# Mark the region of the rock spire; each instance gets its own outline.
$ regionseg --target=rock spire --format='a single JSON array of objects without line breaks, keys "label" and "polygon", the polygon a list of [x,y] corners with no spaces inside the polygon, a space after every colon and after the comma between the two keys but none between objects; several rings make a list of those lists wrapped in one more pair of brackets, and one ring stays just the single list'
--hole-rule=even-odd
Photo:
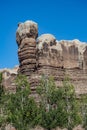
[{"label": "rock spire", "polygon": [[18,46],[18,56],[20,64],[19,68],[19,72],[21,72],[23,74],[27,75],[27,76],[31,74],[31,72],[33,72],[35,70],[36,66],[36,39],[38,35],[38,28],[37,23],[36,23],[32,21],[27,21],[23,23],[20,23],[18,26],[18,28],[16,34],[16,39]]}]

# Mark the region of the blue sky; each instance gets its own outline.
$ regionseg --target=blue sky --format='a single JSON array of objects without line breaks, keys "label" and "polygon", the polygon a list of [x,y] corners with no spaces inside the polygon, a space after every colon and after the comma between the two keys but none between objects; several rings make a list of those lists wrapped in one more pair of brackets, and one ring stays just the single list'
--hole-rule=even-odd
[{"label": "blue sky", "polygon": [[17,25],[19,22],[23,22],[27,20],[32,20],[38,23],[39,31],[39,35],[43,34],[44,33],[49,33],[53,34],[56,38],[56,39],[60,40],[64,39],[67,40],[78,39],[81,41],[87,42],[87,0],[0,0],[0,68],[13,68],[14,66],[19,64],[18,60],[17,51],[17,47],[15,35],[16,33]]}]

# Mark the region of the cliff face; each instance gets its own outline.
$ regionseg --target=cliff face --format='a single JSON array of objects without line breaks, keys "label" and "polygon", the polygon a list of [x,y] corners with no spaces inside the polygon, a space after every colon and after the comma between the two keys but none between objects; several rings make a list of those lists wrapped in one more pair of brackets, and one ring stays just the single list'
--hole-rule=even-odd
[{"label": "cliff face", "polygon": [[[21,73],[27,76],[31,85],[31,88],[34,94],[35,94],[35,88],[39,82],[41,75],[44,74],[47,76],[53,76],[58,87],[62,85],[63,78],[64,80],[65,75],[68,75],[70,78],[73,84],[75,85],[76,93],[79,94],[87,93],[87,44],[85,43],[83,43],[78,40],[71,40],[73,41],[64,40],[58,41],[53,35],[49,34],[44,34],[39,37],[38,36],[38,28],[37,23],[31,21],[27,21],[24,23],[20,23],[17,30],[16,35],[16,39],[18,46],[18,50],[19,66],[18,73]],[[12,76],[12,74],[10,74],[10,76],[8,79],[11,78]],[[7,78],[6,80],[5,78],[5,82],[6,84]]]}]

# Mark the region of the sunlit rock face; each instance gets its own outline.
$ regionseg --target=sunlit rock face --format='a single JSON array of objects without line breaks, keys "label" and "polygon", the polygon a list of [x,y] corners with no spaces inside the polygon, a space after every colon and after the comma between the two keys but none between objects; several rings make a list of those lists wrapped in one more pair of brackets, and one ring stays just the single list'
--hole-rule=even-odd
[{"label": "sunlit rock face", "polygon": [[15,83],[14,82],[16,77],[18,73],[19,66],[15,66],[14,68],[10,69],[6,68],[2,69],[0,69],[0,73],[2,73],[3,79],[2,83],[3,81],[3,85],[7,91],[10,91],[15,92]]},{"label": "sunlit rock face", "polygon": [[47,76],[53,76],[57,85],[57,86],[61,86],[64,78],[67,74],[70,77],[71,81],[75,86],[76,92],[78,94],[86,93],[87,91],[87,86],[86,88],[87,80],[87,45],[85,42],[81,42],[78,40],[77,39],[73,40],[62,40],[58,41],[52,34],[44,34],[38,37],[38,28],[37,23],[36,23],[32,21],[27,21],[19,24],[18,27],[16,34],[16,39],[18,46],[18,56],[20,65],[19,66],[19,73],[21,73],[29,77],[29,81],[31,84],[31,86],[37,86],[37,84],[38,84],[42,74],[46,75]]},{"label": "sunlit rock face", "polygon": [[19,66],[19,72],[28,76],[34,71],[35,71],[36,65],[36,39],[38,35],[38,28],[37,23],[36,23],[32,21],[27,21],[23,23],[21,23],[19,24],[16,34],[16,39],[18,46],[18,56],[20,65]]},{"label": "sunlit rock face", "polygon": [[[86,50],[87,44],[85,43],[83,43],[76,39],[74,40],[62,40],[60,41],[56,40],[56,39],[53,35],[49,34],[44,34],[39,37],[37,41],[38,41],[38,43],[37,47],[39,51],[38,52],[41,57],[41,53],[43,53],[42,57],[44,58],[38,57],[40,58],[39,59],[39,64],[41,64],[41,60],[42,60],[43,64],[47,64],[51,66],[53,66],[65,68],[76,68],[85,69],[85,67],[86,65],[83,64],[87,64],[83,61],[86,59]],[[44,63],[43,59],[46,61]]]},{"label": "sunlit rock face", "polygon": [[58,40],[51,34],[44,34],[38,37],[38,24],[32,21],[27,21],[19,24],[18,27],[16,34],[16,39],[18,46],[18,54],[19,64],[19,68],[17,68],[16,72],[5,70],[1,71],[3,72],[4,79],[3,82],[8,89],[10,85],[10,90],[12,87],[12,91],[15,87],[15,85],[13,82],[14,79],[17,75],[19,73],[26,75],[28,78],[31,86],[32,94],[33,96],[34,94],[35,99],[37,99],[36,88],[40,81],[41,77],[43,74],[48,77],[49,76],[53,76],[56,84],[57,86],[61,86],[65,76],[69,75],[68,76],[75,87],[76,92],[78,95],[82,94],[87,93],[87,45],[85,42],[81,42],[78,40],[77,39],[73,40]]},{"label": "sunlit rock face", "polygon": [[66,68],[78,68],[82,69],[83,67],[84,58],[83,57],[83,52],[85,51],[86,43],[82,43],[78,40],[67,41],[65,40],[61,40],[60,43],[62,47],[62,51],[63,61],[63,67]]},{"label": "sunlit rock face", "polygon": [[[83,42],[81,42],[78,40],[77,39],[73,40],[62,40],[58,41],[52,34],[44,34],[38,37],[38,24],[32,21],[26,21],[26,22],[18,24],[18,28],[16,32],[16,39],[18,47],[18,52],[19,66],[14,67],[13,69],[9,69],[5,68],[6,69],[0,69],[0,73],[4,74],[3,75],[3,84],[6,90],[13,92],[16,90],[15,79],[19,73],[26,75],[29,81],[31,89],[31,96],[33,96],[38,103],[38,96],[36,92],[36,89],[38,85],[43,74],[44,74],[47,79],[49,76],[53,76],[56,84],[59,88],[60,87],[62,86],[62,82],[67,75],[69,77],[71,82],[75,87],[75,91],[78,97],[82,94],[87,94],[87,43]],[[73,129],[74,130],[83,130],[83,129],[80,125]],[[11,126],[7,126],[7,129],[12,130],[14,129],[15,130],[13,127],[10,129]],[[45,130],[42,128],[38,128],[38,127],[34,129],[37,130]],[[60,130],[62,129],[57,128],[56,129]]]},{"label": "sunlit rock face", "polygon": [[62,57],[61,58],[62,54],[61,55],[62,50],[61,45],[57,42],[55,37],[53,35],[49,34],[44,34],[40,36],[37,41],[38,41],[37,47],[38,51],[38,58],[39,66],[49,66],[58,67],[62,66],[62,61],[61,63]]},{"label": "sunlit rock face", "polygon": [[84,69],[87,70],[87,45],[83,54],[84,60]]}]

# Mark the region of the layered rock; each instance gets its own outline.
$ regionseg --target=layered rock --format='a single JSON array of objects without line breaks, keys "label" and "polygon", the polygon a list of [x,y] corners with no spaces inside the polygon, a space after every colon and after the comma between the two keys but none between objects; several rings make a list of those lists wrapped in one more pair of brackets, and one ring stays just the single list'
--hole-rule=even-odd
[{"label": "layered rock", "polygon": [[64,69],[62,68],[63,64],[62,59],[63,61],[62,52],[61,44],[57,43],[59,42],[55,40],[57,39],[52,35],[50,34],[43,34],[45,35],[41,35],[38,39],[37,41],[38,41],[37,47],[38,49],[38,66],[37,71],[38,69],[38,74],[41,75],[43,74],[47,76],[47,77],[52,76],[54,77],[55,81],[59,80],[57,81],[59,81],[58,83],[56,82],[57,83],[57,86],[61,84],[64,76]]},{"label": "layered rock", "polygon": [[43,35],[38,38],[38,42],[37,46],[38,50],[38,58],[39,62],[38,60],[40,66],[48,66],[59,67],[63,66],[62,61],[62,49],[60,44],[58,44],[54,36],[50,34],[45,34]]},{"label": "layered rock", "polygon": [[83,66],[84,64],[84,69],[87,70],[87,45],[83,54],[84,59],[84,63]]},{"label": "layered rock", "polygon": [[86,45],[87,47],[86,43],[81,43],[79,40],[75,39],[77,40],[67,41],[62,40],[64,41],[60,41],[61,45],[63,50],[62,49],[63,55],[64,68],[76,68],[83,69],[84,68],[83,63],[84,62],[83,53],[85,50]]},{"label": "layered rock", "polygon": [[4,74],[3,75],[3,85],[4,85],[6,90],[9,91],[15,92],[15,87],[16,89],[14,81],[18,73],[19,66],[15,66],[13,69],[3,68],[5,69],[0,69],[0,73]]},{"label": "layered rock", "polygon": [[24,23],[20,23],[16,33],[16,40],[18,44],[18,49],[19,47],[18,52],[19,61],[20,63],[19,68],[19,72],[28,76],[34,71],[35,71],[36,65],[36,39],[38,35],[38,31],[37,27],[38,28],[36,23],[31,21],[27,21]]},{"label": "layered rock", "polygon": [[[38,43],[37,47],[39,51],[38,52],[39,64],[42,65],[48,65],[56,67],[60,67],[68,69],[71,68],[87,69],[86,68],[86,63],[85,63],[87,59],[86,57],[87,51],[87,44],[85,43],[83,43],[78,40],[74,40],[70,41],[66,40],[57,41],[53,35],[49,34],[45,34],[41,36],[38,39]],[[41,57],[42,55],[42,59]]]},{"label": "layered rock", "polygon": [[[38,30],[37,23],[31,21],[27,21],[24,23],[20,23],[18,26],[18,28],[16,34],[16,40],[18,45],[18,49],[19,67],[15,67],[14,69],[1,69],[0,72],[4,73],[3,74],[3,84],[7,90],[9,90],[15,92],[15,85],[14,80],[19,72],[27,76],[29,80],[31,87],[32,92],[31,96],[35,96],[34,97],[38,102],[38,96],[36,93],[36,88],[39,83],[40,79],[42,75],[43,74],[47,76],[53,76],[55,80],[55,82],[57,86],[61,86],[64,79],[64,77],[68,75],[72,83],[74,84],[77,96],[78,95],[87,93],[87,44],[79,41],[79,40],[76,39],[71,41],[65,40],[58,41],[53,35],[49,34],[44,34],[37,38],[38,34]],[[72,130],[82,130],[82,128],[83,127],[79,126]],[[39,129],[37,126],[36,130]],[[57,128],[55,128],[59,130],[61,129]],[[9,127],[6,129],[10,129]]]},{"label": "layered rock", "polygon": [[[18,27],[16,34],[16,40],[18,45],[18,49],[19,65],[18,73],[21,73],[27,76],[29,80],[31,86],[32,94],[33,95],[37,97],[36,92],[36,87],[39,83],[42,74],[44,74],[47,76],[53,76],[57,85],[57,86],[61,86],[64,78],[67,74],[70,77],[71,81],[74,85],[76,90],[77,95],[87,93],[87,44],[76,39],[74,40],[64,40],[58,41],[53,35],[49,34],[44,34],[38,37],[38,28],[37,23],[31,21],[27,21],[19,24]],[[8,73],[7,75],[7,79],[5,75],[5,82],[8,87],[13,88],[14,87],[13,80],[17,73],[15,75],[10,73],[10,77]]]},{"label": "layered rock", "polygon": [[16,38],[18,45],[18,54],[20,66],[19,67],[19,72],[26,75],[27,76],[29,76],[29,81],[32,87],[31,87],[35,95],[35,91],[36,87],[38,84],[42,74],[44,74],[47,76],[48,76],[52,75],[54,78],[57,85],[57,86],[61,86],[64,78],[67,74],[69,76],[72,82],[75,86],[75,87],[77,94],[82,94],[87,92],[87,86],[86,88],[87,80],[87,56],[86,58],[87,52],[87,44],[85,43],[83,43],[76,39],[71,41],[65,40],[58,41],[53,35],[49,34],[44,34],[40,36],[37,39],[38,33],[38,28],[36,23],[31,21],[27,21],[23,23],[20,23],[16,33]]}]

